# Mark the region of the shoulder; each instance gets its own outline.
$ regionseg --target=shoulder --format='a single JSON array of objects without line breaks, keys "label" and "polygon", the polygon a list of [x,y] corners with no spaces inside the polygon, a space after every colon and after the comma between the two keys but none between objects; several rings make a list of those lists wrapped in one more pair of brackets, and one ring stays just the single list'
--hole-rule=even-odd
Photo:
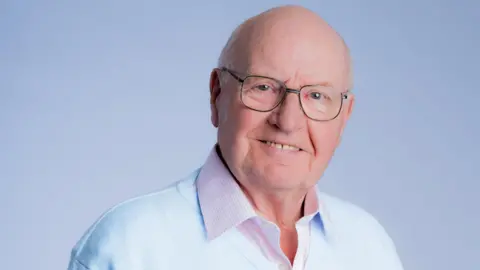
[{"label": "shoulder", "polygon": [[394,241],[385,228],[377,218],[365,209],[346,200],[324,193],[319,193],[320,202],[323,206],[332,229],[335,234],[334,238],[337,244],[347,248],[351,254],[358,254],[364,262],[368,260],[373,269],[377,269],[375,266],[381,265],[385,269],[403,269],[396,248]]},{"label": "shoulder", "polygon": [[[173,243],[176,232],[181,233],[182,227],[178,224],[180,220],[187,221],[189,219],[198,220],[198,211],[196,203],[196,194],[194,183],[198,172],[194,170],[192,174],[159,191],[131,198],[117,204],[106,211],[90,226],[73,248],[71,254],[71,260],[87,266],[92,265],[105,265],[113,262],[117,256],[119,261],[126,261],[120,257],[137,252],[141,253],[149,249],[149,245],[155,241],[163,243]],[[155,245],[158,250],[163,245]]]},{"label": "shoulder", "polygon": [[355,226],[358,228],[361,224],[361,228],[372,230],[384,230],[383,226],[380,223],[376,217],[363,208],[351,202],[329,194],[321,192],[319,192],[320,204],[323,204],[323,208],[331,221],[335,224],[341,226],[342,224],[346,224],[350,226]]}]

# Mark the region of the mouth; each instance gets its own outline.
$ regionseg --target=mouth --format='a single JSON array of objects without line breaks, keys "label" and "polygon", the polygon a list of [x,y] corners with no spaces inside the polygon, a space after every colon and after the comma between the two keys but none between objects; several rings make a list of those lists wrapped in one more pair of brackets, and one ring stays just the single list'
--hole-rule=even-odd
[{"label": "mouth", "polygon": [[283,143],[284,144],[273,141],[260,140],[260,141],[270,147],[282,150],[293,151],[302,151],[302,149],[296,146]]}]

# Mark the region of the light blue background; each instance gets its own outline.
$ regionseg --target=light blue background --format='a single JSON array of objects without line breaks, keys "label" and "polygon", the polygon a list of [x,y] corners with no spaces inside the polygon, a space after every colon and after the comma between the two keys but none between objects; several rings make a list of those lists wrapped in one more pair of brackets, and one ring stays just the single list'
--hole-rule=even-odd
[{"label": "light blue background", "polygon": [[[71,248],[91,223],[106,209],[127,198],[161,188],[201,165],[215,140],[215,131],[209,123],[208,79],[221,49],[233,28],[244,19],[275,5],[289,3],[285,1],[47,1],[43,2],[5,1],[0,2],[0,222],[0,252],[2,269],[65,269]],[[480,1],[415,0],[403,1],[346,0],[324,1],[297,1],[318,12],[342,34],[350,46],[355,63],[357,104],[342,144],[322,181],[325,190],[361,205],[378,217],[394,239],[407,269],[466,270],[480,269],[480,201],[478,171],[480,99],[479,79],[480,75]]]}]

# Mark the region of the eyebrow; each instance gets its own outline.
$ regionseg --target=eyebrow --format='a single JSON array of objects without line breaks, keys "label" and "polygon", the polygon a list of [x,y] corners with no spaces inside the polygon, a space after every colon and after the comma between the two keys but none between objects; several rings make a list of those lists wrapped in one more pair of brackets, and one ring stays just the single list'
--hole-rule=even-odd
[{"label": "eyebrow", "polygon": [[[314,83],[309,83],[301,84],[300,87],[313,86],[315,86],[330,87],[334,88],[333,84],[327,81],[322,81]],[[286,81],[282,81],[286,86],[289,80],[284,80]],[[280,79],[279,81],[281,81]]]},{"label": "eyebrow", "polygon": [[310,84],[306,84],[302,86],[317,86],[332,87],[333,89],[333,85],[330,82],[324,81],[322,81],[322,82]]},{"label": "eyebrow", "polygon": [[[283,83],[287,86],[288,80],[284,80],[278,79],[278,76],[272,75],[271,75],[267,72],[259,71],[255,71],[255,69],[252,73],[252,68],[248,67],[245,72],[246,73],[237,72],[236,70],[237,75],[248,76],[261,76],[271,78]],[[321,82],[305,84],[300,85],[301,87],[310,86],[317,86],[330,87],[334,88],[333,84],[331,82],[327,81],[319,81]]]}]

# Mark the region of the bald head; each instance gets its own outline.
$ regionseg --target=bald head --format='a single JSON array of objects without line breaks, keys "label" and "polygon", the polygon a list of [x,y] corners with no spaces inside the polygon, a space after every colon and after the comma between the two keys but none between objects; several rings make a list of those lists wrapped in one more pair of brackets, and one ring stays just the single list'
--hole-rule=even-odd
[{"label": "bald head", "polygon": [[[316,61],[321,62],[329,61],[332,68],[336,68],[348,78],[348,84],[347,88],[351,88],[351,63],[349,51],[343,39],[328,23],[315,13],[305,8],[298,6],[289,5],[273,8],[247,20],[235,29],[221,53],[218,64],[220,66],[248,72],[253,62],[259,60],[268,62],[272,60],[266,58],[287,57],[286,62],[290,65],[304,66]],[[265,63],[273,65],[278,63]]]}]

